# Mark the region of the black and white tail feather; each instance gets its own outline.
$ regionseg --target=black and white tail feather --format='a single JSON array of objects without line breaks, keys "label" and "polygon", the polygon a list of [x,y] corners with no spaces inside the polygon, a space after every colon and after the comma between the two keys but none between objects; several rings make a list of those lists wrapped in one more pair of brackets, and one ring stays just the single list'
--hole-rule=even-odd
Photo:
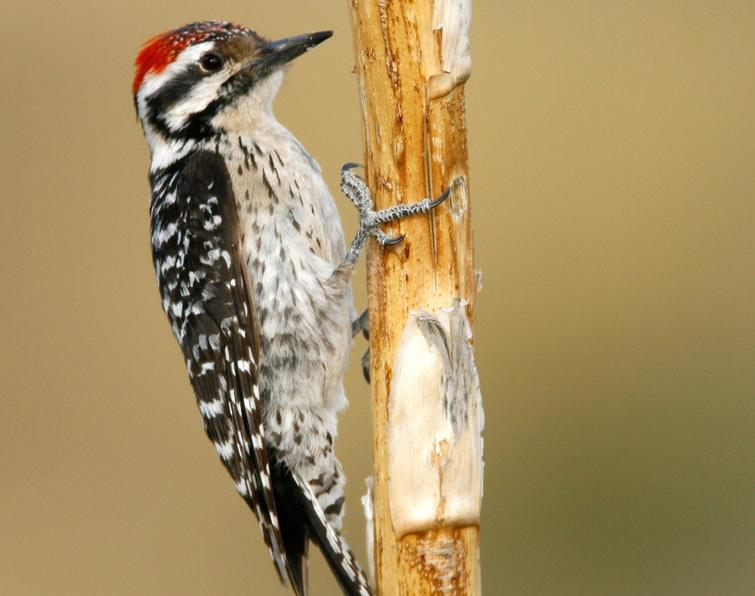
[{"label": "black and white tail feather", "polygon": [[372,594],[368,580],[342,535],[330,525],[311,487],[295,475],[284,465],[276,465],[274,456],[270,456],[273,463],[273,478],[277,502],[281,504],[281,532],[286,552],[289,557],[290,579],[297,596],[307,596],[306,565],[308,540],[312,540],[317,544],[344,593],[350,596],[368,596]]},{"label": "black and white tail feather", "polygon": [[307,542],[312,539],[321,550],[345,594],[352,596],[367,596],[371,594],[368,582],[345,541],[329,523],[310,486],[297,477],[266,448],[258,381],[259,343],[252,305],[249,279],[240,250],[241,232],[231,181],[222,157],[212,151],[197,151],[152,174],[151,213],[153,259],[164,309],[181,346],[206,431],[241,495],[257,517],[264,538],[282,581],[290,582],[297,596],[307,596]]}]

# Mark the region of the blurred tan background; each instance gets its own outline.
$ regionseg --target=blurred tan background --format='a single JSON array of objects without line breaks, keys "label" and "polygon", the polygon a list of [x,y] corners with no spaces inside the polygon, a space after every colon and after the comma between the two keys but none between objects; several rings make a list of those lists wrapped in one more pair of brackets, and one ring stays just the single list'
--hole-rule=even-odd
[{"label": "blurred tan background", "polygon": [[[467,87],[477,264],[484,274],[475,339],[487,415],[482,553],[485,593],[518,595],[755,594],[755,419],[752,324],[755,175],[755,3],[743,2],[477,2],[473,20],[473,75]],[[0,595],[282,595],[253,519],[235,493],[202,430],[184,367],[159,304],[148,247],[148,153],[130,99],[132,61],[142,41],[156,33],[196,19],[223,18],[250,25],[272,38],[332,27],[336,37],[295,63],[276,104],[279,117],[318,158],[335,193],[340,163],[361,158],[360,126],[346,1],[148,2],[109,3],[80,1],[5,3],[0,7],[2,188],[2,315],[0,425]],[[369,400],[356,363],[365,345],[358,341],[348,385],[351,407],[342,419],[338,451],[349,476],[347,536],[364,561],[363,519],[358,500],[370,469]],[[313,564],[313,595],[337,593],[318,555]],[[356,219],[338,194],[349,236]],[[356,281],[358,305],[365,303],[363,269]]]}]

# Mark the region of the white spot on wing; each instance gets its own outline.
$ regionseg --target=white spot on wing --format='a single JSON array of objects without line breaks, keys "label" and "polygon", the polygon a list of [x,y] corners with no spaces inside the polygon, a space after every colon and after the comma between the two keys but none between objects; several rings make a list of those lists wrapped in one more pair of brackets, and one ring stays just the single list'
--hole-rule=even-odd
[{"label": "white spot on wing", "polygon": [[233,444],[229,441],[224,442],[215,442],[214,445],[218,454],[224,461],[228,461],[233,457],[234,451]]},{"label": "white spot on wing", "polygon": [[245,496],[248,494],[248,490],[245,481],[242,479],[235,483],[235,487],[237,491],[240,495]]},{"label": "white spot on wing", "polygon": [[201,413],[204,417],[209,418],[215,417],[221,415],[225,409],[225,403],[221,398],[217,398],[209,402],[199,402],[199,408]]}]

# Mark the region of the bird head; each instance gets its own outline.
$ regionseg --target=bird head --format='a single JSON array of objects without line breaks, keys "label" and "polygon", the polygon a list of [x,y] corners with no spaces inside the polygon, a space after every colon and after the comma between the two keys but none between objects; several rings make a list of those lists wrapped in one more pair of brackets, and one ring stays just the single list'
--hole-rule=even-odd
[{"label": "bird head", "polygon": [[283,68],[287,63],[330,37],[333,32],[325,31],[271,41],[242,26],[220,21],[208,21],[194,23],[156,36],[145,43],[135,61],[136,70],[132,88],[137,112],[153,152],[170,144],[183,145],[210,139],[225,132],[249,131],[272,114],[272,101],[282,81]]}]

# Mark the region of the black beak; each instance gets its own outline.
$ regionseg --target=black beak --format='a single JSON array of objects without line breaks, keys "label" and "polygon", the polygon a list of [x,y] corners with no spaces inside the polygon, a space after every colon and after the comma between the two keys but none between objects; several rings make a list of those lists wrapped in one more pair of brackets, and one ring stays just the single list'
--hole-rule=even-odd
[{"label": "black beak", "polygon": [[287,63],[321,43],[329,38],[334,34],[331,30],[296,36],[270,42],[263,46],[261,54],[253,66],[254,70],[261,74],[266,74],[279,67]]}]

